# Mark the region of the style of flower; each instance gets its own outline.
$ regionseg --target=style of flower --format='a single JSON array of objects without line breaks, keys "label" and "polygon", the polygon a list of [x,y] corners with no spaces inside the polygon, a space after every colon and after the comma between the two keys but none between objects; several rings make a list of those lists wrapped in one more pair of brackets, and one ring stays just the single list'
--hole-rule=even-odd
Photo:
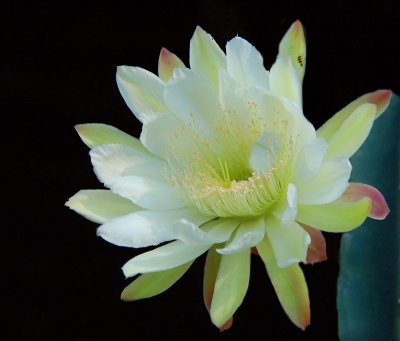
[{"label": "style of flower", "polygon": [[91,148],[90,157],[97,177],[110,190],[81,190],[65,204],[88,219],[101,224],[97,234],[114,245],[136,248],[168,243],[131,259],[121,268],[126,277],[141,275],[123,290],[122,300],[135,300],[154,296],[168,289],[186,272],[197,257],[207,252],[204,273],[204,301],[214,324],[222,330],[230,327],[233,315],[244,299],[249,283],[251,253],[258,254],[264,263],[281,305],[292,322],[303,330],[310,324],[310,311],[307,285],[299,263],[315,263],[326,259],[325,242],[322,232],[346,232],[360,226],[366,218],[383,219],[389,211],[384,199],[378,190],[368,185],[349,183],[351,168],[349,159],[364,142],[375,120],[387,107],[392,94],[387,90],[380,90],[365,95],[346,106],[316,131],[302,113],[302,84],[306,61],[306,49],[302,24],[296,20],[280,43],[277,59],[269,71],[264,68],[261,54],[244,39],[237,37],[227,42],[225,54],[209,34],[198,26],[190,42],[190,69],[175,55],[163,47],[159,59],[159,77],[139,67],[120,66],[117,70],[117,84],[125,102],[144,126],[139,140],[113,127],[101,124],[82,124],[75,127],[84,143]]}]

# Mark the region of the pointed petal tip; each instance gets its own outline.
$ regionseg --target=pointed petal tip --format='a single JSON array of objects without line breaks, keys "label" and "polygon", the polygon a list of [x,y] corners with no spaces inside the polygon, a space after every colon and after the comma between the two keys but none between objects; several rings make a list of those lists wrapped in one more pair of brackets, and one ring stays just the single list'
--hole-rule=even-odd
[{"label": "pointed petal tip", "polygon": [[367,101],[376,105],[377,106],[376,117],[379,117],[386,109],[389,105],[392,95],[392,91],[387,89],[382,89],[365,95],[366,102]]},{"label": "pointed petal tip", "polygon": [[293,28],[297,31],[303,31],[303,26],[300,20],[298,18],[293,24]]},{"label": "pointed petal tip", "polygon": [[233,323],[233,317],[230,317],[223,325],[219,327],[220,332],[223,332],[231,328]]}]

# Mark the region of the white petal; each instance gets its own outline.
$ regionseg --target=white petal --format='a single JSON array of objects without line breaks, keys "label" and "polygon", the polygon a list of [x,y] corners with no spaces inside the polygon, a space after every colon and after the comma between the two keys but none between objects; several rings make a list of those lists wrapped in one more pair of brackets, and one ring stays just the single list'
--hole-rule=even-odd
[{"label": "white petal", "polygon": [[67,206],[87,219],[96,223],[103,223],[110,219],[138,211],[143,209],[128,200],[107,190],[81,190],[69,199],[65,206]]},{"label": "white petal", "polygon": [[252,247],[256,245],[263,239],[265,232],[265,225],[263,217],[258,219],[249,221],[242,222],[237,231],[231,242],[227,244],[224,248],[215,250],[221,254],[230,254],[237,253],[244,250]]},{"label": "white petal", "polygon": [[235,219],[225,218],[218,218],[220,219],[210,221],[202,226],[202,229],[207,232],[207,233],[214,242],[215,243],[219,243],[227,241],[231,236],[233,232],[240,223],[240,221]]},{"label": "white petal", "polygon": [[280,221],[283,226],[287,226],[292,224],[295,220],[297,213],[297,190],[294,184],[289,183],[287,191],[286,198],[279,206],[279,207],[274,210],[274,214]]},{"label": "white petal", "polygon": [[335,158],[330,160],[324,161],[318,173],[314,178],[298,187],[298,200],[299,204],[323,204],[331,202],[335,200],[341,196],[347,187],[351,171],[351,164],[347,158]]},{"label": "white petal", "polygon": [[116,76],[117,84],[122,96],[130,109],[141,122],[145,122],[147,119],[148,113],[155,112],[167,112],[163,97],[164,87],[164,82],[154,74],[146,70],[139,67],[119,66],[117,69],[117,74]]},{"label": "white petal", "polygon": [[179,208],[186,206],[185,202],[180,197],[177,189],[165,182],[143,176],[123,176],[115,181],[109,188],[115,193],[130,200],[136,204],[146,209],[157,210],[167,210]]},{"label": "white petal", "polygon": [[179,138],[179,131],[183,129],[183,125],[181,121],[177,118],[171,115],[163,115],[158,117],[143,124],[142,133],[141,131],[140,139],[143,144],[147,148],[156,155],[165,159],[167,156],[168,151],[174,143],[178,143],[181,142],[176,140]]},{"label": "white petal", "polygon": [[260,53],[256,49],[255,47],[245,40],[239,37],[235,37],[226,44],[227,69],[228,73],[243,87],[254,86],[259,86],[266,89],[269,89],[268,70],[267,72],[263,65],[263,59]]},{"label": "white petal", "polygon": [[320,168],[328,147],[327,143],[323,139],[319,138],[315,138],[309,143],[305,145],[297,156],[295,162],[293,174],[293,182],[298,185],[303,184],[308,181],[316,175]]},{"label": "white petal", "polygon": [[185,123],[192,126],[204,133],[208,133],[213,130],[220,118],[220,111],[217,94],[206,81],[189,70],[179,69],[179,76],[176,77],[166,85],[165,98],[166,103],[171,112]]},{"label": "white petal", "polygon": [[210,154],[210,141],[199,132],[192,129],[189,125],[185,125],[181,120],[171,115],[163,115],[144,124],[141,136],[140,138],[143,144],[153,153],[171,162],[177,154],[180,159],[185,159],[189,160],[194,154],[201,155]]},{"label": "white petal", "polygon": [[302,108],[302,83],[300,78],[294,66],[290,56],[286,56],[284,57],[279,57],[271,68],[270,73],[270,88],[272,93],[278,96],[282,96],[294,102]]},{"label": "white petal", "polygon": [[123,176],[132,175],[143,175],[157,179],[161,181],[164,177],[163,173],[164,165],[163,161],[152,155],[147,153],[143,153],[139,151],[123,145],[111,144],[113,145],[101,145],[95,148],[90,151],[91,160],[94,167],[94,170],[99,180],[107,186],[111,186],[116,180]]},{"label": "white petal", "polygon": [[211,245],[190,245],[186,244],[181,241],[175,241],[148,252],[139,255],[133,258],[122,267],[125,277],[131,277],[141,273],[146,273],[160,271],[176,267],[186,263],[196,258],[209,249]]},{"label": "white petal", "polygon": [[218,70],[221,68],[226,68],[226,58],[224,53],[212,37],[198,26],[190,42],[190,67],[195,72],[206,79],[217,89],[218,84]]},{"label": "white petal", "polygon": [[[179,238],[192,235],[195,239],[199,233],[197,226],[211,219],[202,215],[194,209],[190,208],[182,208],[184,209],[165,211],[140,211],[110,220],[98,228],[97,234],[110,243],[120,246],[139,248],[153,245]],[[185,226],[185,231],[183,231],[183,226],[178,224],[186,217],[186,221],[194,224],[191,227]]]},{"label": "white petal", "polygon": [[295,222],[287,226],[282,226],[278,219],[270,215],[265,222],[267,235],[271,243],[272,248],[279,267],[283,268],[302,261],[303,262],[306,260],[307,252],[311,239],[307,232],[299,225]]}]

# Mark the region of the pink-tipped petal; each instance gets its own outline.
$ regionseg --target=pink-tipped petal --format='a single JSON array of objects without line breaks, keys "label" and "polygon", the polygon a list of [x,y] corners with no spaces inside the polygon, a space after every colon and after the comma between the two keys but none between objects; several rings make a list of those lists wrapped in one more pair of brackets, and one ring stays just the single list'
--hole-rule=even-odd
[{"label": "pink-tipped petal", "polygon": [[160,53],[158,67],[158,73],[161,79],[165,81],[166,81],[172,76],[174,69],[180,67],[184,67],[184,64],[179,57],[172,53],[167,49],[166,48],[162,48]]},{"label": "pink-tipped petal", "polygon": [[311,242],[308,248],[307,256],[306,261],[307,264],[313,264],[319,262],[325,261],[327,259],[326,248],[326,244],[325,239],[322,232],[307,225],[301,223],[301,225],[307,232],[311,238]]},{"label": "pink-tipped petal", "polygon": [[222,326],[220,328],[220,332],[222,332],[229,329],[229,327],[230,329],[233,323],[233,317],[230,317],[226,323]]},{"label": "pink-tipped petal", "polygon": [[380,191],[373,187],[365,184],[359,183],[350,183],[350,184],[343,195],[343,198],[350,201],[356,201],[362,198],[367,197],[371,200],[371,207],[368,216],[373,219],[382,220],[387,216],[390,210],[383,196]]},{"label": "pink-tipped petal", "polygon": [[368,103],[376,105],[375,119],[377,118],[385,111],[389,104],[392,95],[392,91],[384,89],[368,93],[358,98],[339,111],[317,130],[318,136],[324,138],[328,143],[338,130],[354,111],[362,105]]},{"label": "pink-tipped petal", "polygon": [[376,115],[378,117],[385,111],[389,104],[392,95],[392,91],[390,90],[382,89],[384,90],[378,90],[374,92],[366,94],[364,97],[366,102],[369,103],[375,104],[377,106],[377,110]]}]

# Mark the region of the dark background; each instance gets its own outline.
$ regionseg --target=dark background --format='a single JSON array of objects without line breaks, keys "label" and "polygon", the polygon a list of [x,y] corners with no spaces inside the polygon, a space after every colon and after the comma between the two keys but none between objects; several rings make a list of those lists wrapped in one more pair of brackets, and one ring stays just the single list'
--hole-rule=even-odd
[{"label": "dark background", "polygon": [[307,68],[304,86],[304,107],[306,116],[317,127],[348,102],[365,93],[381,88],[389,88],[400,94],[400,65],[397,49],[400,42],[400,15],[398,1],[364,1],[361,5],[349,1],[323,2],[299,1],[295,4],[282,1],[215,1],[171,2],[131,1],[129,6],[113,4],[103,5],[30,5],[19,2],[5,8],[0,14],[1,44],[1,123],[3,219],[1,236],[3,297],[2,307],[7,327],[0,332],[0,338],[6,340],[191,340],[201,339],[216,340],[238,339],[259,340],[337,340],[336,284],[338,269],[338,251],[340,235],[327,236],[329,260],[321,264],[304,267],[311,297],[312,324],[304,333],[291,324],[280,307],[260,260],[253,256],[251,282],[246,298],[235,315],[233,327],[222,334],[212,325],[202,301],[202,270],[205,258],[200,258],[185,276],[167,292],[155,298],[132,303],[121,303],[119,294],[127,283],[120,269],[124,262],[143,250],[123,249],[107,243],[96,236],[95,225],[64,207],[65,201],[81,188],[101,188],[92,171],[86,146],[80,141],[73,128],[77,123],[96,122],[111,124],[136,136],[140,133],[140,126],[119,95],[115,80],[116,66],[123,64],[140,66],[156,73],[159,50],[163,45],[179,55],[187,64],[189,41],[196,25],[203,26],[223,48],[227,40],[238,34],[251,42],[263,54],[265,66],[268,70],[275,59],[279,41],[294,20],[300,19],[305,27],[308,47]]}]

